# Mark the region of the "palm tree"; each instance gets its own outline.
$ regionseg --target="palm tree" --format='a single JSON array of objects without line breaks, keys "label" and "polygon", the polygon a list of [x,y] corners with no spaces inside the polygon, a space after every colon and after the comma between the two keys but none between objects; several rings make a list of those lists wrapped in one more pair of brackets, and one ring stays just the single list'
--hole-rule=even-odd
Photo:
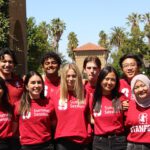
[{"label": "palm tree", "polygon": [[131,25],[131,34],[135,37],[136,37],[140,36],[141,32],[140,29],[139,24],[141,20],[142,19],[140,14],[136,13],[133,13],[127,17],[127,21],[128,19],[127,23],[130,27]]},{"label": "palm tree", "polygon": [[54,19],[53,18],[49,27],[51,29],[49,31],[52,38],[52,43],[53,47],[56,51],[57,52],[58,52],[59,44],[59,42],[63,33],[66,28],[66,26],[64,22],[58,18]]},{"label": "palm tree", "polygon": [[145,22],[144,31],[146,36],[147,36],[149,43],[150,46],[150,13],[147,13],[143,15],[142,21]]},{"label": "palm tree", "polygon": [[119,27],[113,27],[112,30],[114,32],[111,33],[110,42],[111,45],[117,47],[119,49],[123,43],[124,43],[126,39],[126,35],[123,28]]},{"label": "palm tree", "polygon": [[78,46],[78,41],[77,36],[74,32],[70,32],[68,36],[68,51],[67,51],[70,58],[71,56],[72,60],[76,61],[75,60],[75,56],[73,50],[74,49]]},{"label": "palm tree", "polygon": [[108,41],[108,37],[106,33],[102,30],[101,32],[100,30],[99,36],[100,38],[98,42],[99,45],[104,47],[107,48],[108,48],[108,43],[109,45]]}]

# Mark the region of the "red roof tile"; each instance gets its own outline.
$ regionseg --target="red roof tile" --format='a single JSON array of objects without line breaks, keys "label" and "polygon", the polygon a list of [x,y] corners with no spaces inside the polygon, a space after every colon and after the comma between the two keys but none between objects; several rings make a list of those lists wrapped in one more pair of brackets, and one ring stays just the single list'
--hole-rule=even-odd
[{"label": "red roof tile", "polygon": [[85,44],[74,49],[73,51],[86,51],[99,50],[107,50],[107,49],[101,46],[91,43],[86,43],[88,44]]}]

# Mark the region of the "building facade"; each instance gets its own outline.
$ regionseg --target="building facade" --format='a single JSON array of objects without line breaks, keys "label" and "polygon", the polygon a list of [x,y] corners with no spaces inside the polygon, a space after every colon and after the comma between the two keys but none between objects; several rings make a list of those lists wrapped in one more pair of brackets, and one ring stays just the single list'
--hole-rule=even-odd
[{"label": "building facade", "polygon": [[27,47],[26,30],[26,0],[9,0],[9,19],[10,23],[9,40],[9,45],[11,49],[15,50],[17,57],[18,64],[16,68],[17,73],[21,75],[25,74],[27,71]]},{"label": "building facade", "polygon": [[101,46],[91,43],[88,43],[84,45],[78,47],[73,50],[75,55],[75,61],[81,72],[82,72],[83,67],[83,63],[84,59],[88,56],[95,56],[99,57],[100,61],[101,59],[102,68],[106,65],[109,51],[105,48]]}]

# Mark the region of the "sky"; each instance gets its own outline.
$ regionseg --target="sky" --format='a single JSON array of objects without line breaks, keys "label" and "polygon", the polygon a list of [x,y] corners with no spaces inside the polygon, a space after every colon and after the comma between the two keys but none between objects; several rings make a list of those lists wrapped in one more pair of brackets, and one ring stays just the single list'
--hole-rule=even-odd
[{"label": "sky", "polygon": [[67,56],[66,50],[68,41],[67,36],[68,36],[70,32],[75,32],[79,41],[79,46],[80,46],[89,42],[96,44],[98,43],[99,37],[98,35],[101,30],[103,30],[108,34],[110,34],[113,27],[123,27],[127,29],[130,28],[126,23],[127,21],[126,17],[127,18],[132,12],[142,14],[149,13],[150,11],[150,0],[26,0],[26,3],[27,17],[34,17],[36,21],[37,25],[38,24],[43,21],[50,23],[52,19],[57,18],[59,18],[64,21],[66,25],[66,29],[63,34],[61,38],[61,40],[59,44],[59,50],[63,55]]}]

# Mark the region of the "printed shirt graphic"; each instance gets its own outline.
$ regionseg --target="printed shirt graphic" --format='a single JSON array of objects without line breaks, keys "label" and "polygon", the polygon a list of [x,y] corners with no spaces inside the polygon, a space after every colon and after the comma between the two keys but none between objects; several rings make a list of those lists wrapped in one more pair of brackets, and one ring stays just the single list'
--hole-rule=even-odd
[{"label": "printed shirt graphic", "polygon": [[38,144],[43,143],[51,139],[51,127],[50,129],[51,121],[50,119],[51,115],[51,108],[50,101],[47,99],[40,99],[38,100],[31,100],[31,110],[27,113],[20,116],[18,116],[18,108],[19,104],[16,104],[15,113],[16,118],[20,119],[19,120],[19,128],[21,144],[23,145]]},{"label": "printed shirt graphic", "polygon": [[4,111],[1,107],[0,105],[0,139],[2,139],[12,137],[12,115],[11,115],[6,112],[4,112]]},{"label": "printed shirt graphic", "polygon": [[56,95],[52,101],[53,101],[55,111],[57,119],[57,123],[55,135],[55,139],[57,139],[63,137],[67,138],[75,142],[79,143],[83,143],[83,142],[87,136],[87,119],[86,119],[88,111],[88,105],[86,101],[86,99],[84,103],[80,104],[78,104],[78,102],[76,98],[70,93],[69,92],[68,99],[64,102],[61,101],[63,100],[60,100],[59,94]]},{"label": "printed shirt graphic", "polygon": [[120,79],[120,87],[119,91],[124,94],[127,98],[129,98],[130,101],[132,99],[131,88],[128,82],[124,79]]},{"label": "printed shirt graphic", "polygon": [[[102,100],[100,112],[96,112],[94,109],[92,113],[93,114],[94,122],[94,134],[97,135],[105,135],[109,134],[107,135],[114,133],[119,134],[123,132],[124,131],[123,122],[123,113],[119,111],[117,112],[115,112],[113,107],[112,104],[112,100],[110,96],[106,97],[107,96],[102,96]],[[121,100],[125,97],[123,96],[119,98]]]},{"label": "printed shirt graphic", "polygon": [[150,107],[146,108],[143,108],[137,105],[135,101],[130,101],[129,106],[129,107],[126,118],[126,122],[125,122],[127,127],[130,129],[130,133],[128,135],[127,139],[132,142],[139,143],[150,143]]}]

